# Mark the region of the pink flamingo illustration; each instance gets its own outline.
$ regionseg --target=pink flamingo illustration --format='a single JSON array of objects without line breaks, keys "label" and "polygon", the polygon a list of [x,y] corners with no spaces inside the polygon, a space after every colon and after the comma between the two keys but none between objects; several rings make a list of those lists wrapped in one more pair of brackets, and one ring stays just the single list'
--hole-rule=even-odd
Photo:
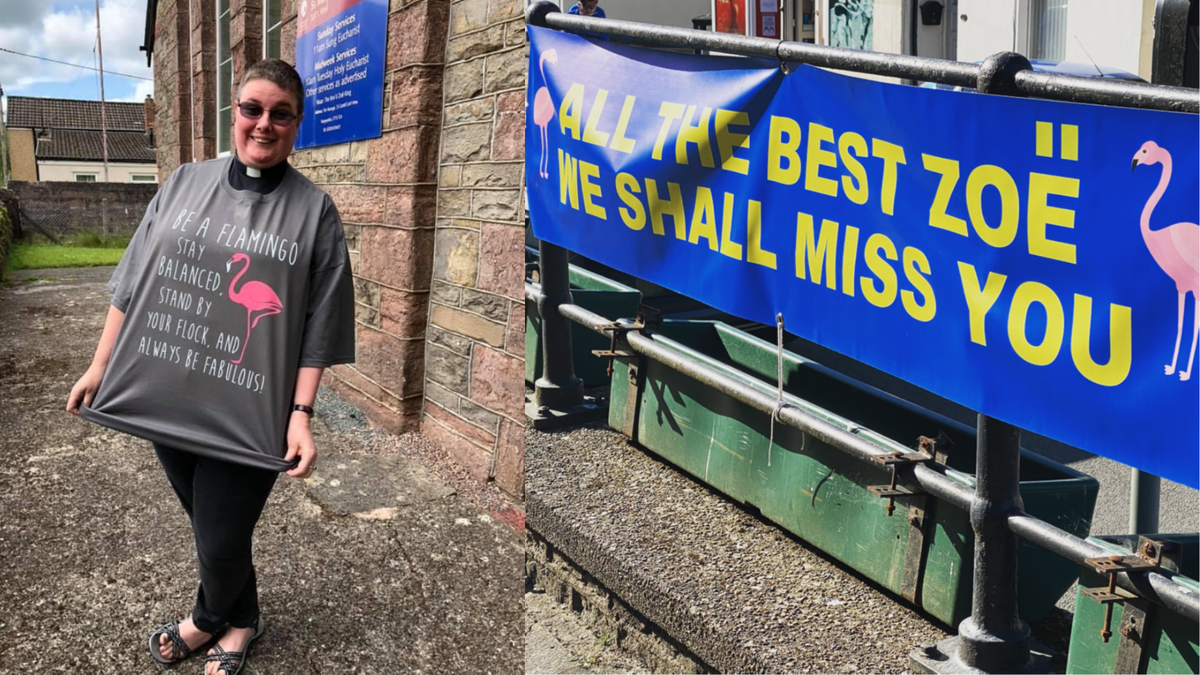
[{"label": "pink flamingo illustration", "polygon": [[1193,294],[1194,318],[1193,336],[1188,356],[1188,365],[1186,370],[1179,373],[1180,380],[1185,381],[1190,378],[1200,326],[1200,257],[1200,226],[1196,223],[1180,222],[1152,232],[1150,225],[1151,214],[1168,187],[1172,170],[1172,160],[1169,152],[1152,141],[1147,141],[1134,156],[1131,171],[1139,165],[1163,164],[1163,170],[1158,185],[1146,203],[1141,214],[1140,227],[1143,238],[1152,256],[1161,268],[1175,281],[1178,293],[1178,328],[1172,364],[1164,366],[1165,375],[1170,375],[1175,372],[1178,361],[1185,311],[1185,298],[1188,291]]},{"label": "pink flamingo illustration", "polygon": [[541,177],[548,178],[548,149],[547,126],[554,114],[554,104],[547,87],[543,64],[547,61],[553,64],[557,64],[557,50],[551,49],[543,53],[539,61],[539,68],[541,72],[543,85],[536,91],[534,106],[534,123],[539,126],[542,145],[542,153],[539,165],[539,173]]},{"label": "pink flamingo illustration", "polygon": [[232,361],[233,364],[240,364],[244,356],[251,330],[264,317],[280,313],[283,309],[283,305],[274,290],[261,281],[248,281],[236,290],[235,285],[249,268],[250,260],[246,254],[238,252],[227,263],[227,272],[231,270],[233,264],[239,262],[245,263],[236,275],[231,279],[228,290],[230,300],[245,307],[247,312],[247,333],[237,360]]}]

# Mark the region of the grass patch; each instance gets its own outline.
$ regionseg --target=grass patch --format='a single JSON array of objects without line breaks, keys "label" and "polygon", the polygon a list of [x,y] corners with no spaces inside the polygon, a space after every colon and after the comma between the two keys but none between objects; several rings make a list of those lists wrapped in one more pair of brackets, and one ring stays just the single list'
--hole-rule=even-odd
[{"label": "grass patch", "polygon": [[61,246],[50,244],[36,244],[16,243],[9,252],[7,269],[14,270],[41,269],[104,266],[112,266],[118,264],[124,252],[124,248],[103,248],[83,246]]}]

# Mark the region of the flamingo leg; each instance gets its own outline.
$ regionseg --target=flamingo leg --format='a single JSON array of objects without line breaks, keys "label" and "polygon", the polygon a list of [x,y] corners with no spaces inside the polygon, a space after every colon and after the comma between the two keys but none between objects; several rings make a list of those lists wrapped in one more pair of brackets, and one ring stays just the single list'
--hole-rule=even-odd
[{"label": "flamingo leg", "polygon": [[281,309],[267,309],[262,311],[262,313],[255,317],[251,328],[256,327],[258,322],[264,317],[273,315],[281,313]]},{"label": "flamingo leg", "polygon": [[542,178],[548,178],[548,155],[547,126],[539,126],[542,149],[540,166]]},{"label": "flamingo leg", "polygon": [[1189,353],[1187,370],[1179,374],[1181,381],[1189,380],[1194,360],[1198,335],[1200,335],[1200,298],[1193,291],[1194,322],[1193,337]]},{"label": "flamingo leg", "polygon": [[244,353],[248,344],[248,340],[250,335],[251,325],[250,319],[251,317],[252,311],[248,309],[247,312],[247,330],[245,340],[244,338],[242,349],[237,360],[230,362],[239,366],[244,356]]},{"label": "flamingo leg", "polygon": [[1177,364],[1184,318],[1186,292],[1180,292],[1178,300],[1178,323],[1177,336],[1172,363],[1164,367],[1164,374],[1169,375],[1174,374]]}]

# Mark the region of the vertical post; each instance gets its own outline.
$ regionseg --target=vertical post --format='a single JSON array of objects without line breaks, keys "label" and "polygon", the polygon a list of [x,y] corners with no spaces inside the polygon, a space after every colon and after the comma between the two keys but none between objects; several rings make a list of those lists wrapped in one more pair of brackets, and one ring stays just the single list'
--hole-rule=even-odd
[{"label": "vertical post", "polygon": [[537,304],[542,326],[543,375],[535,381],[535,404],[561,410],[583,402],[583,381],[574,374],[572,355],[572,339],[570,322],[559,311],[559,305],[572,303],[569,281],[569,259],[567,250],[542,240],[540,244],[540,264],[542,293]]},{"label": "vertical post", "polygon": [[959,658],[967,666],[988,672],[1016,672],[1026,669],[1030,659],[1030,629],[1018,616],[1017,596],[1018,538],[1007,526],[1007,513],[1024,508],[1019,492],[1020,430],[1012,425],[979,414],[977,423],[976,496],[970,511],[970,520],[975,534],[972,614],[959,625]]},{"label": "vertical post", "polygon": [[96,0],[95,5],[96,17],[97,47],[99,63],[98,67],[99,73],[102,144],[102,151],[104,178],[104,182],[109,182],[109,172],[108,155],[106,109],[104,87],[103,63],[100,15],[100,1]]},{"label": "vertical post", "polygon": [[1151,534],[1156,533],[1160,530],[1159,519],[1161,477],[1132,468],[1129,528],[1130,534]]}]

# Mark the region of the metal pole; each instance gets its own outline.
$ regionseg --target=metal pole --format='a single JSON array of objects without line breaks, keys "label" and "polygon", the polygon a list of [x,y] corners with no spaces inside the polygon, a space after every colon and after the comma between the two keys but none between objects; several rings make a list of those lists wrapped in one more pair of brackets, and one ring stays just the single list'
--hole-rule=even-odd
[{"label": "metal pole", "polygon": [[1151,534],[1159,532],[1160,527],[1159,520],[1161,478],[1155,475],[1132,468],[1131,481],[1131,490],[1129,524],[1129,533],[1134,534]]},{"label": "metal pole", "polygon": [[0,85],[0,187],[6,187],[9,180],[7,152],[7,125],[4,116],[4,110],[3,101],[4,93],[2,85]]},{"label": "metal pole", "polygon": [[575,375],[573,367],[571,324],[559,310],[559,305],[572,304],[569,280],[569,252],[565,249],[542,240],[540,244],[541,295],[537,303],[542,325],[543,373],[535,382],[535,404],[554,409],[570,408],[583,402],[583,381]]},{"label": "metal pole", "polygon": [[104,182],[109,182],[107,131],[105,98],[104,87],[103,64],[99,0],[95,0],[96,18],[97,46],[99,62],[98,66],[100,90],[100,102],[102,134],[102,152],[104,175]]}]

